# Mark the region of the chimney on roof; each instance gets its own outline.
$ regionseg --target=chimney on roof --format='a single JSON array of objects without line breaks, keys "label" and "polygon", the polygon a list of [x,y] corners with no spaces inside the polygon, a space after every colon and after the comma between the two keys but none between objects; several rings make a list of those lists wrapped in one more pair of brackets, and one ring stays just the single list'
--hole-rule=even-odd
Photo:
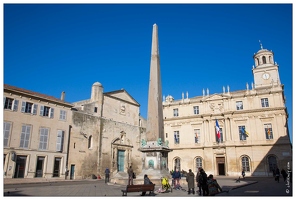
[{"label": "chimney on roof", "polygon": [[64,90],[61,94],[61,100],[64,101],[65,99],[65,94]]}]

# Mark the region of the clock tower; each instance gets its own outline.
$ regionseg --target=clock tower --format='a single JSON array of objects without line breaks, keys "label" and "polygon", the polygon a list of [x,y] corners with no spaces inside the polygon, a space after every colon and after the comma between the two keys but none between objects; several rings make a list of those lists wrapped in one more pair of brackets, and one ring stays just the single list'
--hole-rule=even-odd
[{"label": "clock tower", "polygon": [[273,86],[279,86],[280,84],[280,80],[278,70],[278,66],[276,62],[274,62],[273,52],[263,48],[262,44],[260,42],[261,49],[256,53],[255,53],[253,57],[255,62],[255,66],[253,66],[254,86],[255,88]]}]

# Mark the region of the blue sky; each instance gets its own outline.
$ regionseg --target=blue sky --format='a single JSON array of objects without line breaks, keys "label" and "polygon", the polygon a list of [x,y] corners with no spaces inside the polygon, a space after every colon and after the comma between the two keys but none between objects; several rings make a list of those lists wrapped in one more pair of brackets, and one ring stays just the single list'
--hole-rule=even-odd
[{"label": "blue sky", "polygon": [[289,116],[289,131],[292,136],[292,4],[139,4],[22,4],[3,4],[4,21],[3,28],[4,66],[3,75],[4,83],[46,94],[60,98],[62,90],[66,92],[66,102],[73,102],[90,98],[91,87],[94,82],[100,82],[104,88],[104,93],[124,88],[140,105],[140,114],[147,119],[147,107],[150,61],[151,51],[152,27],[155,22],[158,26],[161,74],[163,95],[171,95],[176,99],[181,99],[183,92],[189,94],[189,98],[202,95],[202,90],[209,88],[210,94],[221,93],[223,87],[229,85],[230,91],[243,90],[253,82],[252,66],[254,65],[253,56],[260,48],[259,40],[261,40],[263,47],[274,52],[274,59],[279,65],[280,78],[284,88]]}]

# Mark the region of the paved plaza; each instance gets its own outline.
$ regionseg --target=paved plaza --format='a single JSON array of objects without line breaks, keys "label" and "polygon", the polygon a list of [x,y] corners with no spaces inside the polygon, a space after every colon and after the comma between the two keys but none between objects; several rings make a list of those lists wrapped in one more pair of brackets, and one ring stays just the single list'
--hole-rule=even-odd
[{"label": "paved plaza", "polygon": [[[83,180],[70,180],[52,179],[35,178],[31,179],[4,179],[4,196],[32,196],[49,197],[54,196],[67,197],[76,196],[95,197],[99,196],[108,197],[121,197],[122,195],[121,189],[125,189],[126,185],[120,185],[112,183],[105,184],[104,180],[91,179]],[[280,183],[275,182],[272,177],[262,177],[258,178],[252,177],[246,178],[238,182],[235,181],[236,177],[220,177],[216,177],[218,182],[224,191],[229,191],[220,194],[217,196],[230,196],[236,194],[240,197],[239,189],[242,188],[253,187],[255,188],[263,185],[270,186],[269,190],[273,190],[273,187],[282,192],[277,195],[291,196],[284,193],[287,187],[283,181]],[[171,193],[161,193],[155,192],[154,197],[181,197],[198,196],[198,194],[192,195],[187,195],[187,186],[184,181],[181,185],[184,190],[175,190]],[[134,192],[132,193],[128,193],[127,196],[140,197],[140,192]],[[155,191],[161,187],[160,185],[155,185]]]}]

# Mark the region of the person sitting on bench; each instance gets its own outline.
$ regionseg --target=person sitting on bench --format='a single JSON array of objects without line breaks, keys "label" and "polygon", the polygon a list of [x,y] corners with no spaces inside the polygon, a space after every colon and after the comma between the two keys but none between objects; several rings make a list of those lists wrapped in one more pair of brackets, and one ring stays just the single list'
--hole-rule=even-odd
[{"label": "person sitting on bench", "polygon": [[[148,176],[146,173],[144,176],[144,185],[146,185],[153,184],[148,177]],[[141,196],[145,196],[146,194],[146,192],[142,192]]]}]

